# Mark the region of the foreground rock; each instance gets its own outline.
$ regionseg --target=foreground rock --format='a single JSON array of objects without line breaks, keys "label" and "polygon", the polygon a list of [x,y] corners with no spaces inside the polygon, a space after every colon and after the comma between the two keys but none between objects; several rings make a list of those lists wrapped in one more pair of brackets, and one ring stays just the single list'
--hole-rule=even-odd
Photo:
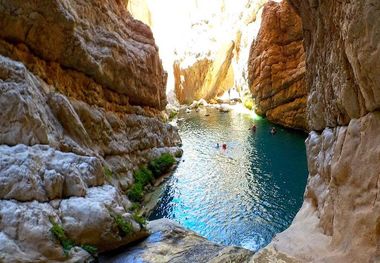
[{"label": "foreground rock", "polygon": [[[180,138],[175,128],[161,121],[163,117],[161,111],[166,105],[165,89],[166,79],[150,29],[145,25],[133,19],[120,1],[113,0],[88,2],[79,0],[26,2],[15,0],[0,3],[0,44],[0,262],[85,262],[91,259],[95,249],[100,252],[116,248],[146,236],[147,232],[136,221],[130,209],[132,204],[125,195],[134,181],[132,171],[165,152],[179,152]],[[51,232],[52,226],[64,234],[59,237]]]},{"label": "foreground rock", "polygon": [[100,258],[100,262],[113,262],[117,261],[130,262],[162,263],[166,262],[181,263],[190,263],[197,262],[201,263],[240,262],[249,262],[253,255],[253,252],[242,248],[221,246],[206,240],[193,232],[186,230],[174,222],[165,219],[149,222],[149,228],[152,234],[148,239],[134,247],[128,249],[119,254],[113,255],[112,252]]},{"label": "foreground rock", "polygon": [[301,19],[295,12],[287,0],[280,3],[272,1],[268,2],[264,7],[262,22],[259,34],[256,41],[252,44],[249,60],[249,74],[250,88],[256,101],[257,109],[258,114],[266,116],[272,122],[288,127],[304,130],[308,130],[306,118],[306,105],[307,89],[305,81],[305,56],[303,44],[303,36]]},{"label": "foreground rock", "polygon": [[380,28],[374,25],[379,22],[380,3],[376,1],[305,1],[291,0],[302,18],[304,28],[307,63],[306,77],[310,92],[308,99],[308,111],[309,125],[313,130],[306,141],[309,167],[310,173],[303,206],[290,228],[276,238],[268,248],[272,251],[279,251],[295,257],[304,262],[380,262],[379,251],[380,237],[379,233],[380,211],[379,189],[380,117],[379,109],[380,93],[379,77],[380,71],[378,56],[380,49],[379,43]]}]

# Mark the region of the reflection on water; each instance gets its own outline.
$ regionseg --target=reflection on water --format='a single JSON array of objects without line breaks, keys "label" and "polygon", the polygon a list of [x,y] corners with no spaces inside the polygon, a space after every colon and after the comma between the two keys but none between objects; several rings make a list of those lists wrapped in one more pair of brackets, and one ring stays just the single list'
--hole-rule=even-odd
[{"label": "reflection on water", "polygon": [[[303,194],[307,177],[307,169],[304,142],[306,135],[290,131],[277,127],[278,132],[274,136],[270,134],[271,124],[262,119],[254,120],[248,115],[234,112],[226,113],[220,113],[214,110],[208,110],[210,116],[206,117],[204,112],[185,114],[181,114],[184,120],[178,124],[183,142],[184,155],[183,160],[165,186],[159,202],[149,219],[169,218],[213,241],[228,245],[242,246],[256,251],[269,243],[275,234],[280,232],[287,228],[302,204]],[[216,147],[217,143],[227,143],[227,151]],[[253,134],[249,129],[254,122],[257,127],[257,132]]]}]

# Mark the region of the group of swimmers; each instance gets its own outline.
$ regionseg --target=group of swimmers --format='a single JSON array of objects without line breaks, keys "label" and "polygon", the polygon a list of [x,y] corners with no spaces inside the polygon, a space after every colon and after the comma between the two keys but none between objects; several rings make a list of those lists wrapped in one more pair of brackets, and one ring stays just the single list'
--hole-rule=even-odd
[{"label": "group of swimmers", "polygon": [[[225,150],[227,149],[227,144],[225,143],[223,144],[222,145],[222,149]],[[218,142],[216,145],[216,148],[220,148],[220,144]]]},{"label": "group of swimmers", "polygon": [[[277,133],[277,129],[274,127],[273,126],[270,132],[273,136],[274,135]],[[256,125],[253,125],[250,129],[251,131],[255,133],[257,129]]]},{"label": "group of swimmers", "polygon": [[[274,127],[273,126],[270,132],[273,136],[274,135],[277,133],[277,129]],[[254,125],[248,130],[250,130],[255,133],[257,129],[256,125]],[[222,149],[225,150],[227,149],[227,144],[225,143],[222,144]],[[220,144],[218,142],[216,145],[216,148],[220,148]]]}]

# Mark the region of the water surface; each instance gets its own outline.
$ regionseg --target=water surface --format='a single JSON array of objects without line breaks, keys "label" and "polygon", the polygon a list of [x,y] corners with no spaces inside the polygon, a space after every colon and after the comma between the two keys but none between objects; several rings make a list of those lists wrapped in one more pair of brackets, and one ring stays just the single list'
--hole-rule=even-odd
[{"label": "water surface", "polygon": [[[275,234],[284,230],[288,227],[301,206],[307,178],[307,167],[304,141],[307,135],[277,127],[278,132],[274,136],[270,134],[270,130],[273,125],[265,120],[237,112],[221,113],[215,110],[208,110],[209,116],[205,116],[205,112],[182,113],[178,118],[185,118],[178,125],[183,142],[183,160],[172,177],[168,180],[161,194],[159,202],[149,219],[168,218],[173,219],[185,227],[194,231],[210,240],[223,244],[241,246],[256,251],[269,243]],[[216,143],[220,144],[227,143],[227,151],[216,147]],[[256,134],[249,130],[254,122],[257,127]]]}]

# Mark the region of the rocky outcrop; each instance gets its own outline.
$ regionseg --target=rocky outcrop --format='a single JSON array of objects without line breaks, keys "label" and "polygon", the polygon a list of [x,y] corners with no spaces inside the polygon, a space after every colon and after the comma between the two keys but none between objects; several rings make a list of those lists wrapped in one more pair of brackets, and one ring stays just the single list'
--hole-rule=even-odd
[{"label": "rocky outcrop", "polygon": [[88,76],[101,85],[106,86],[111,90],[128,97],[131,104],[151,106],[163,109],[165,105],[165,97],[166,73],[163,71],[151,31],[148,27],[132,18],[125,9],[124,4],[120,1],[103,1],[97,0],[93,2],[83,1],[42,1],[26,4],[23,0],[2,3],[0,14],[0,23],[3,27],[0,38],[11,43],[22,43],[26,45],[31,53],[46,61],[55,62],[63,67]]},{"label": "rocky outcrop", "polygon": [[174,63],[174,77],[175,93],[180,103],[189,104],[195,100],[203,99],[210,101],[216,98],[221,97],[229,90],[234,90],[234,98],[238,98],[243,97],[244,92],[248,90],[248,75],[247,62],[250,46],[249,39],[256,35],[260,21],[260,16],[261,8],[266,1],[258,1],[249,0],[245,1],[218,1],[206,7],[199,3],[195,6],[200,10],[193,12],[203,14],[194,17],[190,28],[191,30],[186,38],[185,48],[176,50],[176,55]]},{"label": "rocky outcrop", "polygon": [[[162,121],[161,111],[166,105],[165,86],[166,80],[150,28],[131,17],[121,1],[113,0],[88,2],[79,0],[57,1],[0,1],[0,42],[0,254],[0,262],[84,262],[92,257],[82,247],[89,245],[103,251],[120,247],[148,234],[133,218],[130,208],[132,204],[126,197],[125,193],[134,181],[132,173],[134,169],[165,152],[177,152],[180,139],[176,129]],[[70,242],[69,250],[65,254],[60,243],[50,230],[55,224],[62,229]],[[129,226],[129,233],[120,234],[120,221]]]},{"label": "rocky outcrop", "polygon": [[313,130],[306,141],[309,167],[309,177],[303,206],[290,228],[276,237],[268,249],[273,249],[296,257],[305,262],[379,262],[379,231],[380,213],[379,188],[380,117],[379,108],[380,93],[379,76],[380,70],[377,55],[380,51],[379,39],[380,28],[376,26],[379,21],[380,2],[374,1],[306,1],[290,0],[302,18],[305,38],[307,76],[306,78],[310,91],[307,108],[309,125]]},{"label": "rocky outcrop", "polygon": [[129,262],[142,262],[153,263],[164,262],[183,263],[202,262],[206,263],[229,262],[249,262],[253,255],[253,252],[242,248],[221,246],[211,242],[199,236],[193,232],[185,229],[176,223],[167,219],[161,219],[149,223],[149,229],[152,234],[147,240],[115,256],[110,253],[99,258],[101,262],[114,262],[118,261]]},{"label": "rocky outcrop", "polygon": [[287,0],[278,3],[270,0],[264,7],[259,35],[252,45],[249,60],[249,77],[250,87],[256,102],[256,110],[258,114],[266,116],[271,121],[287,127],[305,130],[309,130],[306,119],[306,105],[307,89],[305,81],[305,56],[303,44],[303,36],[301,19],[295,12]]},{"label": "rocky outcrop", "polygon": [[[182,104],[190,104],[196,100],[204,99],[208,101],[222,95],[234,85],[234,74],[233,69],[231,66],[232,59],[234,55],[235,42],[232,41],[225,44],[217,53],[214,58],[206,58],[198,60],[193,64],[186,68],[183,68],[184,61],[175,61],[174,66],[175,91],[178,101]],[[184,58],[185,60],[189,58]]]}]

